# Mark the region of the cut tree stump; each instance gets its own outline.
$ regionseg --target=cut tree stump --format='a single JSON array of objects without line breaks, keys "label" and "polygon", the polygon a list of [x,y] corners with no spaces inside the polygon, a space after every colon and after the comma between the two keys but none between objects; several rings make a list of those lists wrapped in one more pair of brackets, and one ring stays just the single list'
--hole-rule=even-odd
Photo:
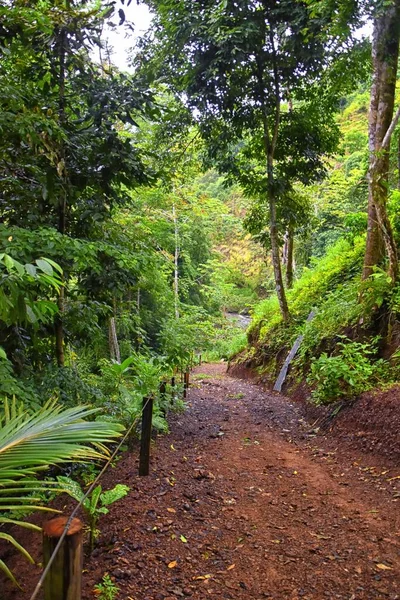
[{"label": "cut tree stump", "polygon": [[[79,519],[73,518],[71,522],[67,533],[56,555],[44,582],[44,600],[81,600],[81,592],[83,557],[83,524]],[[46,567],[55,548],[65,528],[68,521],[68,517],[60,516],[46,522],[43,527],[43,546],[44,566]]]}]

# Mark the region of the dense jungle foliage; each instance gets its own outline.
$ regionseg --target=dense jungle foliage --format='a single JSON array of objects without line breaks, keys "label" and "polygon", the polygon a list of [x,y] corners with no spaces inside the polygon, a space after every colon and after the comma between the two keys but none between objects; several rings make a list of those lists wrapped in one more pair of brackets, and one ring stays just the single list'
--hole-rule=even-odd
[{"label": "dense jungle foliage", "polygon": [[[11,489],[12,506],[0,499],[0,522],[13,522],[41,500],[30,493],[38,486],[44,502],[54,483],[33,479],[38,469],[61,462],[105,459],[110,453],[102,443],[115,441],[140,413],[143,397],[155,396],[154,427],[167,431],[165,395],[159,393],[160,383],[178,374],[202,356],[205,360],[227,359],[251,367],[273,382],[293,341],[302,333],[304,340],[289,375],[292,386],[306,379],[315,402],[326,402],[399,379],[400,302],[397,251],[400,242],[399,111],[395,111],[400,19],[400,3],[358,2],[232,2],[148,0],[154,21],[148,33],[133,41],[129,73],[116,68],[106,41],[105,27],[132,37],[135,4],[102,0],[4,0],[0,2],[0,300],[0,493]],[[365,22],[373,23],[372,40],[359,34]],[[246,337],[240,316],[253,317]],[[13,538],[0,532],[0,536],[24,551]],[[48,446],[46,459],[40,451],[43,441]]]}]

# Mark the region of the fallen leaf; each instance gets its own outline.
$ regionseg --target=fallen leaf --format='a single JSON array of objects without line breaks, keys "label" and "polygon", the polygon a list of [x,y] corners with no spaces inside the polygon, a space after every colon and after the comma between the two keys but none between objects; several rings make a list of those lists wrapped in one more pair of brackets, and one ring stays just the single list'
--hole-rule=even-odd
[{"label": "fallen leaf", "polygon": [[172,561],[168,564],[168,568],[170,568],[171,569],[176,567],[177,565],[177,561],[175,560],[173,561]]},{"label": "fallen leaf", "polygon": [[383,570],[393,570],[392,567],[386,565],[382,563],[378,563],[376,566],[378,569]]},{"label": "fallen leaf", "polygon": [[176,451],[176,449],[175,449],[173,444],[171,444],[170,447],[173,451]]},{"label": "fallen leaf", "polygon": [[204,580],[209,579],[213,576],[209,574],[201,576],[196,576],[191,579],[195,580]]},{"label": "fallen leaf", "polygon": [[184,543],[187,543],[188,540],[184,537],[186,536],[181,535],[179,539]]},{"label": "fallen leaf", "polygon": [[176,513],[176,510],[173,508],[167,508],[167,511],[170,513]]},{"label": "fallen leaf", "polygon": [[235,568],[235,564],[231,564],[231,565],[227,567],[227,571],[229,571]]}]

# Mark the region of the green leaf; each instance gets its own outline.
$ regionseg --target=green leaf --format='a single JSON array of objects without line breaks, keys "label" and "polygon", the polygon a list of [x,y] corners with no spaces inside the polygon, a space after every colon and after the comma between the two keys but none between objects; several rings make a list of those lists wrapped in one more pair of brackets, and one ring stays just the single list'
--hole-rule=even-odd
[{"label": "green leaf", "polygon": [[103,486],[99,485],[95,487],[91,493],[90,503],[90,507],[89,509],[91,514],[95,514],[97,506],[98,503],[102,492],[102,487]]},{"label": "green leaf", "polygon": [[32,264],[28,264],[30,263],[26,264],[25,265],[25,269],[27,273],[33,277],[35,277],[37,272],[36,267]]},{"label": "green leaf", "polygon": [[60,265],[51,259],[46,257],[46,258],[41,257],[43,258],[40,259],[50,264],[58,273],[62,275],[63,274],[63,270]]},{"label": "green leaf", "polygon": [[33,564],[34,564],[34,560],[27,550],[16,541],[14,537],[9,534],[1,532],[0,533],[0,539],[4,539],[10,543],[22,554]]},{"label": "green leaf", "polygon": [[48,260],[46,259],[38,259],[35,261],[40,270],[44,272],[46,275],[53,276],[53,269]]},{"label": "green leaf", "polygon": [[0,559],[0,570],[2,570],[9,579],[21,590],[22,590],[21,586],[18,583],[14,576],[10,570],[4,562],[4,561]]},{"label": "green leaf", "polygon": [[65,476],[57,476],[57,480],[62,486],[63,491],[68,493],[72,497],[79,502],[83,499],[84,494],[79,484],[75,481],[69,477]]},{"label": "green leaf", "polygon": [[111,504],[127,495],[130,489],[128,486],[121,484],[117,484],[112,490],[108,490],[103,493],[101,497],[101,504],[104,506]]},{"label": "green leaf", "polygon": [[37,318],[31,306],[27,305],[26,306],[26,313],[28,321],[33,324],[37,322]]}]

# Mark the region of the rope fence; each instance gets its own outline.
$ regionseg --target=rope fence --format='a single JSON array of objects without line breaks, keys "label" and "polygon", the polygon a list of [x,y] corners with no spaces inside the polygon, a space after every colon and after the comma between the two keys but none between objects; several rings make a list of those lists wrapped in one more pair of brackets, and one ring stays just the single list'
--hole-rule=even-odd
[{"label": "rope fence", "polygon": [[[72,552],[75,556],[67,558],[75,564],[69,567],[71,576],[81,577],[82,546],[81,535],[82,524],[75,516],[85,501],[98,484],[103,476],[138,423],[142,419],[142,426],[139,465],[139,475],[149,475],[149,470],[151,435],[152,426],[153,396],[143,398],[143,404],[139,414],[134,420],[96,477],[72,511],[68,518],[61,516],[63,527],[60,534],[55,536],[58,540],[48,557],[42,574],[29,600],[36,600],[67,536],[79,535],[79,553],[75,547]],[[193,365],[192,361],[185,372],[182,371],[183,389],[183,395],[185,399],[189,383],[189,370]],[[80,600],[80,578],[73,593],[74,599]],[[67,597],[63,594],[47,596],[45,591],[45,599],[49,598],[50,600]],[[171,383],[171,393],[174,398],[176,381],[172,376]],[[165,394],[166,386],[165,381],[161,381],[159,394]],[[67,580],[72,578],[66,576]]]},{"label": "rope fence", "polygon": [[104,466],[78,503],[68,518],[67,522],[59,539],[35,588],[30,600],[35,600],[37,597],[39,592],[61,546],[68,532],[72,522],[79,509],[90,494],[97,485],[120,450],[122,446],[132,431],[137,425],[147,405],[150,401],[150,398],[148,398],[137,418],[133,422],[107,461]]}]

